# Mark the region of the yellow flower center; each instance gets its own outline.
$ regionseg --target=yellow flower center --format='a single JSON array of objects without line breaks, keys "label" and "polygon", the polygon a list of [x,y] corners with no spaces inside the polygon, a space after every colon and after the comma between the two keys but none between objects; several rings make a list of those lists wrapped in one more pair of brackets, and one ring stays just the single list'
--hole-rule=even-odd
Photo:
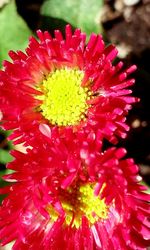
[{"label": "yellow flower center", "polygon": [[[95,185],[87,184],[86,185],[82,185],[77,188],[77,187],[74,189],[70,189],[66,191],[63,191],[59,198],[60,198],[61,203],[66,215],[65,221],[66,225],[71,225],[77,228],[79,228],[81,224],[83,214],[87,218],[91,226],[94,223],[99,220],[106,219],[108,216],[108,207],[105,203],[104,198],[102,201],[99,196],[95,196],[93,192],[94,192],[93,187]],[[49,212],[52,222],[56,221],[59,215],[52,205],[48,205],[47,207],[47,211]]]},{"label": "yellow flower center", "polygon": [[91,93],[87,87],[82,87],[81,84],[84,74],[82,71],[75,69],[62,68],[55,71],[51,73],[47,77],[38,88],[44,95],[37,96],[36,98],[42,101],[42,103],[39,108],[45,118],[50,121],[51,124],[56,125],[63,126],[70,125],[74,125],[78,124],[81,120],[85,120],[86,115],[88,107],[87,100],[91,97]]}]

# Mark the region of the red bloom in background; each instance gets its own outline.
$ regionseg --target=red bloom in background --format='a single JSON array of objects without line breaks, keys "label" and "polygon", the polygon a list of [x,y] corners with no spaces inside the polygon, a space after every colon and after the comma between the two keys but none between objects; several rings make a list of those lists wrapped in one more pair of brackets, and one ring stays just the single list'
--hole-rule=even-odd
[{"label": "red bloom in background", "polygon": [[105,138],[114,143],[116,143],[118,137],[124,138],[129,127],[125,124],[125,118],[131,106],[137,99],[129,96],[132,90],[126,89],[134,83],[134,79],[127,79],[128,75],[136,69],[134,65],[124,71],[122,68],[124,63],[120,62],[114,66],[112,63],[117,54],[116,48],[112,45],[105,47],[102,37],[99,35],[92,34],[87,45],[85,45],[86,35],[77,29],[72,33],[69,24],[66,28],[66,35],[65,40],[59,30],[55,30],[55,36],[53,39],[48,32],[44,32],[38,31],[39,42],[33,36],[30,40],[29,46],[24,53],[20,51],[16,52],[11,51],[9,52],[12,62],[5,61],[3,64],[4,69],[0,71],[0,93],[3,128],[8,129],[14,129],[13,135],[9,139],[15,139],[17,143],[26,141],[26,144],[35,137],[39,137],[41,132],[43,133],[43,128],[47,128],[48,133],[44,131],[49,137],[49,131],[52,135],[54,130],[58,129],[59,135],[63,136],[66,129],[71,128],[75,134],[82,130],[87,134],[92,130],[97,137],[97,133],[101,133],[101,138]]},{"label": "red bloom in background", "polygon": [[134,163],[132,159],[122,159],[125,154],[125,150],[112,148],[100,154],[96,149],[98,145],[91,136],[88,137],[89,143],[82,145],[82,150],[80,145],[73,142],[58,139],[56,143],[43,143],[40,148],[34,149],[28,149],[26,154],[15,151],[13,154],[16,159],[8,165],[8,168],[14,170],[12,174],[5,176],[5,180],[13,182],[9,187],[3,189],[2,193],[8,193],[8,196],[3,201],[0,211],[0,236],[3,245],[14,240],[13,250],[37,249],[50,250],[73,250],[90,249],[113,250],[120,249],[129,250],[146,249],[150,242],[150,234],[148,216],[150,215],[149,202],[148,204],[149,195],[144,193],[145,187],[139,183],[138,168]]}]

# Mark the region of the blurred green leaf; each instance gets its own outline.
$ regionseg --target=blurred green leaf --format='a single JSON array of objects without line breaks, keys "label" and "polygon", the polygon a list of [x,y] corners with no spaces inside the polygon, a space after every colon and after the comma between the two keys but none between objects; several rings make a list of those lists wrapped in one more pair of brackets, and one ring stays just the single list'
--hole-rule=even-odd
[{"label": "blurred green leaf", "polygon": [[9,136],[12,132],[11,130],[3,130],[1,127],[0,130],[0,134],[4,135],[5,138]]},{"label": "blurred green leaf", "polygon": [[9,151],[3,150],[5,149],[0,149],[0,163],[5,164],[8,162],[12,161],[13,159],[14,158],[10,155]]},{"label": "blurred green leaf", "polygon": [[[3,180],[2,177],[3,176],[9,174],[10,174],[14,171],[7,169],[3,170],[1,170],[0,173],[0,188],[2,188],[10,184],[10,183]],[[7,195],[0,195],[0,205],[2,201],[6,196]]]},{"label": "blurred green leaf", "polygon": [[9,149],[10,151],[13,147],[13,145],[12,141],[8,141],[7,138],[11,133],[11,131],[10,130],[6,131],[5,131],[0,128],[0,165],[2,164],[6,165],[5,164],[8,162],[12,160],[12,156],[9,153]]},{"label": "blurred green leaf", "polygon": [[98,33],[102,32],[102,27],[101,29],[99,18],[100,14],[100,10],[103,4],[103,0],[89,0],[91,1],[83,0],[45,0],[41,10],[41,14],[44,16],[47,16],[61,19],[71,24],[72,26],[81,28],[88,36],[93,32]]},{"label": "blurred green leaf", "polygon": [[9,58],[8,55],[8,51],[11,50],[22,50],[26,47],[28,40],[29,36],[31,35],[31,31],[28,27],[24,21],[19,15],[17,12],[16,8],[15,1],[12,0],[1,9],[0,10],[0,38],[1,36],[0,43],[0,67],[1,65],[3,60]]}]

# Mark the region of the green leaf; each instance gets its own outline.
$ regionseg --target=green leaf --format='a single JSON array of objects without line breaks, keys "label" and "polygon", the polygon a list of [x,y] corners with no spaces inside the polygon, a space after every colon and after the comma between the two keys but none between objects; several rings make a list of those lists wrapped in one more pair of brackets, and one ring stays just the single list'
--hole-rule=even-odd
[{"label": "green leaf", "polygon": [[28,39],[31,34],[31,30],[29,29],[27,25],[17,12],[15,2],[12,0],[1,9],[0,10],[0,38],[1,36],[0,43],[0,67],[1,65],[3,60],[6,59],[8,60],[8,51],[11,50],[24,50],[27,45]]},{"label": "green leaf", "polygon": [[[7,137],[13,132],[10,130],[2,130],[0,127],[0,148],[7,147],[8,151],[9,150],[13,148],[13,144],[12,141],[7,140]],[[1,159],[0,162],[1,164]]]},{"label": "green leaf", "polygon": [[[3,180],[2,177],[2,176],[8,174],[10,174],[14,171],[7,169],[3,170],[1,170],[0,173],[0,188],[2,188],[10,184],[10,183]],[[7,195],[0,195],[0,205],[2,201],[6,196]]]},{"label": "green leaf", "polygon": [[47,16],[61,19],[72,25],[72,26],[81,28],[87,35],[89,35],[93,32],[98,33],[102,32],[99,19],[100,14],[100,10],[103,4],[103,0],[89,0],[91,1],[85,0],[45,0],[45,1],[41,9],[41,13],[43,16]]},{"label": "green leaf", "polygon": [[5,135],[3,136],[8,137],[11,133],[13,131],[9,130],[3,130],[1,127],[0,129],[0,134]]},{"label": "green leaf", "polygon": [[8,151],[4,150],[5,149],[0,149],[0,163],[5,164],[13,160],[13,158]]}]

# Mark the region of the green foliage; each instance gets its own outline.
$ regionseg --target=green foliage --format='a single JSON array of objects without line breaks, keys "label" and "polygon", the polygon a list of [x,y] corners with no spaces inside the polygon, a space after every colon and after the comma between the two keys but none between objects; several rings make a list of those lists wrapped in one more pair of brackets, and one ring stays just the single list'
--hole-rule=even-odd
[{"label": "green foliage", "polygon": [[0,163],[5,164],[8,162],[12,161],[13,158],[12,157],[9,153],[9,151],[2,149],[0,149]]},{"label": "green foliage", "polygon": [[12,149],[13,147],[12,143],[11,141],[7,141],[7,135],[8,137],[11,133],[11,131],[3,131],[1,128],[0,130],[0,166],[7,163],[8,162],[12,161],[13,158],[12,157],[9,152],[11,148]]},{"label": "green foliage", "polygon": [[85,0],[45,0],[41,10],[41,14],[44,16],[56,18],[61,19],[66,22],[71,24],[74,27],[78,27],[82,29],[88,36],[93,32],[96,33],[100,33],[102,28],[101,29],[99,18],[100,14],[100,10],[103,4],[103,0],[89,0],[91,1]]},{"label": "green foliage", "polygon": [[0,38],[1,36],[0,43],[0,66],[1,68],[2,61],[9,58],[8,55],[8,51],[11,50],[22,50],[26,47],[28,40],[28,39],[31,34],[31,32],[27,25],[17,12],[15,3],[13,0],[8,3],[9,4],[4,5],[2,9],[0,9]]},{"label": "green foliage", "polygon": [[[1,170],[0,173],[0,188],[4,187],[8,185],[10,184],[2,179],[2,177],[5,175],[10,174],[14,171],[7,169],[5,170]],[[6,195],[0,195],[0,205],[3,199]]]},{"label": "green foliage", "polygon": [[[12,149],[13,146],[11,142],[6,139],[9,134],[10,136],[11,131],[4,131],[0,129],[0,187],[2,187],[6,185],[8,185],[8,183],[4,181],[1,177],[6,174],[8,174],[13,171],[8,169],[4,169],[4,166],[9,162],[13,160],[13,158],[10,154],[9,152],[11,148]],[[3,197],[4,196],[0,196],[0,202],[2,201]]]}]

